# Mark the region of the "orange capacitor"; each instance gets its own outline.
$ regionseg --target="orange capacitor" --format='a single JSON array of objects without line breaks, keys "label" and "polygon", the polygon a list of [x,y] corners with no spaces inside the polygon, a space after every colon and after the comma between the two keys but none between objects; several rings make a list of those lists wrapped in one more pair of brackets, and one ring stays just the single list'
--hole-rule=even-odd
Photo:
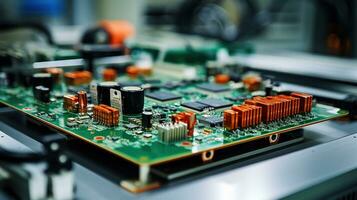
[{"label": "orange capacitor", "polygon": [[279,119],[283,118],[283,102],[278,98],[274,97],[274,99],[276,102],[278,108],[278,112],[277,119]]},{"label": "orange capacitor", "polygon": [[288,104],[288,112],[287,116],[293,115],[295,114],[296,106],[296,98],[290,96],[284,95],[280,95],[280,98],[283,98],[288,100],[289,101]]},{"label": "orange capacitor", "polygon": [[236,111],[238,116],[238,119],[237,128],[243,128],[247,127],[247,109],[241,106],[232,106],[232,110]]},{"label": "orange capacitor", "polygon": [[288,100],[279,96],[278,97],[283,103],[283,117],[285,117],[289,116],[289,109],[291,105],[291,100]]},{"label": "orange capacitor", "polygon": [[258,125],[261,121],[261,107],[253,105],[249,105],[253,110],[253,125]]},{"label": "orange capacitor", "polygon": [[252,112],[251,117],[251,126],[255,126],[256,124],[256,120],[257,116],[256,118],[257,112],[256,114],[257,111],[254,106],[255,105],[249,105],[250,109],[251,108],[252,111],[251,114]]},{"label": "orange capacitor", "polygon": [[151,75],[153,72],[153,68],[151,67],[139,67],[139,74],[146,75]]},{"label": "orange capacitor", "polygon": [[225,110],[223,114],[223,124],[224,128],[226,128],[228,130],[233,130],[237,129],[237,113],[235,111],[231,110]]},{"label": "orange capacitor", "polygon": [[241,117],[241,112],[242,112],[239,106],[232,106],[231,109],[235,112],[237,121],[236,120],[236,124],[235,128],[241,127],[241,119],[240,115]]},{"label": "orange capacitor", "polygon": [[257,125],[257,124],[261,123],[262,115],[262,109],[261,107],[249,104],[245,104],[237,106],[232,106],[232,110],[225,110],[224,113],[224,127],[229,130],[234,130],[238,128],[244,128]]},{"label": "orange capacitor", "polygon": [[77,112],[78,110],[78,97],[74,95],[64,95],[63,98],[63,108],[68,111],[73,112]]},{"label": "orange capacitor", "polygon": [[254,109],[248,105],[245,105],[245,106],[248,110],[248,122],[247,126],[250,127],[248,126],[253,126],[254,124],[253,120],[254,118]]},{"label": "orange capacitor", "polygon": [[284,117],[284,113],[285,109],[284,110],[285,102],[277,96],[274,96],[274,100],[278,103],[279,107],[278,105],[279,109],[279,119],[283,118]]},{"label": "orange capacitor", "polygon": [[298,99],[294,97],[286,95],[279,95],[279,97],[285,99],[289,101],[288,104],[288,116],[296,114],[297,108],[297,101]]},{"label": "orange capacitor", "polygon": [[98,105],[94,106],[93,111],[93,119],[104,125],[109,126],[114,126],[118,125],[119,121],[119,110],[103,104]]},{"label": "orange capacitor", "polygon": [[313,101],[312,103],[313,98],[312,95],[304,94],[305,95],[306,95],[308,99],[307,104],[307,111],[305,112],[311,112],[312,108]]},{"label": "orange capacitor", "polygon": [[174,123],[182,122],[187,124],[188,134],[189,136],[193,136],[194,131],[194,127],[196,123],[196,117],[195,113],[191,112],[183,112],[179,113],[172,115],[172,119]]},{"label": "orange capacitor", "polygon": [[68,72],[64,74],[64,76],[66,84],[71,85],[77,85],[88,84],[92,80],[92,76],[91,72],[87,71],[76,71],[72,72]]},{"label": "orange capacitor", "polygon": [[139,75],[140,71],[140,69],[138,67],[134,66],[130,66],[128,67],[127,67],[126,71],[128,76],[131,78],[135,78]]},{"label": "orange capacitor", "polygon": [[115,45],[123,45],[126,39],[134,35],[135,34],[135,30],[133,26],[133,25],[126,21],[122,20],[104,20],[100,22],[100,26],[105,29],[108,33],[110,37],[110,44]]},{"label": "orange capacitor", "polygon": [[254,74],[250,74],[245,76],[242,78],[242,81],[246,88],[250,91],[255,91],[259,89],[262,83],[262,78],[258,75]]},{"label": "orange capacitor", "polygon": [[105,109],[106,109],[107,112],[105,112],[106,114],[104,116],[104,120],[106,125],[111,126],[112,126],[113,122],[113,111],[112,113],[111,109],[107,108],[106,105],[102,104],[100,104],[101,107]]},{"label": "orange capacitor", "polygon": [[279,100],[278,102],[274,97],[269,97],[268,101],[272,103],[273,109],[273,120],[275,120],[280,119],[280,115],[281,111],[280,106]]},{"label": "orange capacitor", "polygon": [[264,101],[268,103],[269,103],[271,109],[270,110],[270,117],[271,121],[274,121],[275,119],[276,110],[274,109],[276,109],[275,105],[272,101],[272,97],[266,97],[262,99]]},{"label": "orange capacitor", "polygon": [[93,110],[93,117],[92,117],[94,121],[97,121],[98,114],[96,113],[98,112],[97,105],[94,105]]},{"label": "orange capacitor", "polygon": [[255,112],[254,108],[253,108],[249,105],[247,105],[247,107],[249,110],[249,122],[248,126],[253,126],[255,124],[254,120],[255,116]]},{"label": "orange capacitor", "polygon": [[100,105],[102,109],[101,118],[102,123],[104,123],[104,125],[111,126],[112,124],[112,115],[111,111],[102,105]]},{"label": "orange capacitor", "polygon": [[252,117],[253,119],[252,111],[251,107],[248,105],[243,104],[243,105],[240,106],[244,108],[245,108],[247,113],[246,119],[247,123],[246,122],[246,127],[252,126]]},{"label": "orange capacitor", "polygon": [[215,82],[219,84],[225,84],[229,82],[230,81],[230,77],[226,74],[217,74],[215,77]]},{"label": "orange capacitor", "polygon": [[110,111],[111,111],[111,115],[110,120],[107,121],[113,126],[117,125],[119,122],[119,110],[117,109],[104,104],[99,104],[103,107]]},{"label": "orange capacitor", "polygon": [[246,101],[245,99],[245,104],[253,105],[257,105],[257,102],[255,100],[251,99],[247,99]]},{"label": "orange capacitor", "polygon": [[117,76],[117,71],[115,69],[107,68],[105,69],[104,69],[102,73],[103,79],[105,81],[115,81]]},{"label": "orange capacitor", "polygon": [[295,98],[295,109],[294,114],[298,114],[300,111],[300,100],[301,102],[300,98],[292,97]]},{"label": "orange capacitor", "polygon": [[194,127],[196,123],[196,118],[195,113],[191,112],[185,112],[185,113],[187,120],[187,126],[189,131],[188,135],[191,136],[193,135]]},{"label": "orange capacitor", "polygon": [[[271,103],[265,101],[263,97],[254,97],[253,99],[255,104],[254,105],[260,106],[262,109],[262,121],[267,122],[271,121]],[[249,104],[253,102],[247,101],[245,101]]]},{"label": "orange capacitor", "polygon": [[97,105],[96,104],[93,108],[93,119],[96,121],[101,121],[98,119],[102,118],[100,117],[101,111],[101,106]]},{"label": "orange capacitor", "polygon": [[312,104],[312,95],[301,93],[291,93],[291,96],[296,97],[300,99],[300,112],[304,113],[307,112],[311,112]]},{"label": "orange capacitor", "polygon": [[276,96],[277,100],[278,98],[282,105],[282,110],[281,117],[283,118],[289,115],[287,115],[288,108],[287,106],[288,100],[285,99],[278,96]]},{"label": "orange capacitor", "polygon": [[269,96],[269,101],[273,104],[274,110],[274,120],[276,120],[282,118],[281,116],[282,110],[281,102],[275,97],[271,96],[270,98]]},{"label": "orange capacitor", "polygon": [[289,98],[289,96],[283,95],[279,95],[279,98],[286,100],[285,113],[285,117],[288,116],[292,115],[293,111],[293,99]]},{"label": "orange capacitor", "polygon": [[260,124],[262,121],[262,108],[258,106],[256,106],[258,110],[258,123],[256,124]]},{"label": "orange capacitor", "polygon": [[111,121],[112,116],[111,111],[107,109],[101,105],[100,104],[101,108],[101,114],[100,118],[101,116],[100,121],[105,125],[109,126],[113,125],[111,123],[112,119]]},{"label": "orange capacitor", "polygon": [[81,113],[86,113],[87,111],[87,101],[88,103],[87,97],[87,93],[84,91],[79,91],[78,93],[77,91],[78,103],[78,112]]},{"label": "orange capacitor", "polygon": [[277,120],[281,118],[281,110],[282,112],[281,108],[281,104],[280,101],[273,97],[271,100],[272,102],[275,106],[275,120]]}]

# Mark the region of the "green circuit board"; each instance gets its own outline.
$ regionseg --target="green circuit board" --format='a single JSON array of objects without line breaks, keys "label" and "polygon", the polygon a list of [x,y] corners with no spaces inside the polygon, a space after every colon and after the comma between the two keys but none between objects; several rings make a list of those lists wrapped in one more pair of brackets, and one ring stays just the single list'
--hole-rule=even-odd
[{"label": "green circuit board", "polygon": [[[227,131],[220,125],[212,127],[200,120],[209,116],[218,119],[222,119],[222,109],[210,110],[206,110],[196,113],[197,121],[194,131],[194,135],[181,141],[170,143],[165,143],[159,140],[158,135],[158,131],[155,127],[158,123],[155,117],[159,116],[164,112],[166,116],[163,120],[168,122],[171,120],[170,115],[187,110],[187,108],[182,106],[182,103],[203,99],[215,98],[236,105],[242,104],[245,98],[250,98],[252,94],[247,91],[243,88],[238,88],[231,85],[224,85],[228,90],[221,92],[208,92],[197,87],[198,83],[188,83],[177,86],[173,89],[161,89],[161,91],[166,91],[180,96],[180,99],[164,102],[145,97],[145,103],[144,108],[153,108],[153,128],[150,130],[142,130],[140,125],[134,124],[140,120],[140,116],[120,116],[119,126],[113,127],[107,127],[97,123],[89,116],[67,111],[63,109],[63,95],[67,89],[64,84],[57,87],[52,93],[51,102],[47,103],[40,102],[34,99],[31,88],[16,87],[12,88],[0,88],[0,102],[27,114],[36,119],[67,134],[86,141],[134,163],[140,165],[152,165],[204,152],[213,149],[218,149],[264,137],[277,133],[282,133],[308,125],[339,117],[347,114],[347,112],[334,107],[318,104],[314,104],[313,108],[311,113],[292,116],[267,124],[262,123],[257,126],[235,131]],[[70,126],[66,123],[68,118],[75,118],[76,122],[76,126]],[[127,77],[119,77],[121,81]],[[128,124],[133,124],[129,129]]]}]

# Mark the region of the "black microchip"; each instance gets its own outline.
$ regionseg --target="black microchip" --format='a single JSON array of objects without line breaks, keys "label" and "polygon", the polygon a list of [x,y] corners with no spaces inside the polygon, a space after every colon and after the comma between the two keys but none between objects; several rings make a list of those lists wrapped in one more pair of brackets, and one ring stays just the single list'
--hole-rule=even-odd
[{"label": "black microchip", "polygon": [[158,79],[154,79],[148,78],[146,79],[144,79],[143,82],[149,84],[158,84],[162,82]]},{"label": "black microchip", "polygon": [[176,94],[164,91],[154,91],[156,92],[147,93],[146,96],[153,99],[161,101],[165,101],[176,100],[181,98],[181,96],[177,95]]},{"label": "black microchip", "polygon": [[232,104],[233,103],[224,100],[218,99],[202,99],[204,100],[200,100],[197,102],[205,105],[206,105],[210,107],[214,107],[212,108],[217,109],[231,106]]},{"label": "black microchip", "polygon": [[202,90],[208,91],[211,92],[221,92],[228,91],[230,90],[229,86],[225,85],[221,85],[212,83],[204,83],[196,85],[196,87]]},{"label": "black microchip", "polygon": [[237,101],[242,101],[247,99],[249,97],[244,96],[240,96],[236,97],[232,96],[229,96],[225,97],[225,99],[236,102]]},{"label": "black microchip", "polygon": [[207,106],[207,105],[196,102],[185,102],[187,103],[182,103],[181,105],[188,108],[198,111],[202,111],[210,106]]},{"label": "black microchip", "polygon": [[199,120],[200,123],[210,125],[211,127],[222,126],[223,124],[223,118],[219,116],[210,116],[206,117],[201,117]]},{"label": "black microchip", "polygon": [[167,89],[174,89],[178,87],[184,86],[184,84],[179,82],[167,82],[163,84],[162,83],[161,87]]}]

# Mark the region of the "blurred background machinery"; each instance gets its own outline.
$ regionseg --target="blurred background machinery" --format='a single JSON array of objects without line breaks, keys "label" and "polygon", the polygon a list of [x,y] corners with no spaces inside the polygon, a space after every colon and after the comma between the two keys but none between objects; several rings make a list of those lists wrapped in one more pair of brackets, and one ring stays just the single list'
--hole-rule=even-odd
[{"label": "blurred background machinery", "polygon": [[[352,0],[333,1],[325,0],[284,1],[280,0],[261,1],[257,0],[222,0],[196,1],[174,0],[167,1],[155,0],[150,1],[136,0],[130,2],[109,0],[104,2],[97,0],[73,1],[47,1],[37,0],[33,1],[19,0],[12,1],[6,0],[1,3],[0,8],[2,15],[2,22],[35,22],[43,23],[51,27],[65,29],[64,25],[74,25],[83,28],[92,24],[100,19],[124,19],[130,21],[139,31],[148,26],[167,30],[204,35],[229,41],[249,39],[263,49],[271,49],[270,47],[329,55],[341,57],[357,57],[356,42],[356,2]],[[79,37],[56,37],[59,31],[54,31],[54,36],[59,43],[69,39],[75,40]],[[3,25],[2,29],[7,26]]]}]

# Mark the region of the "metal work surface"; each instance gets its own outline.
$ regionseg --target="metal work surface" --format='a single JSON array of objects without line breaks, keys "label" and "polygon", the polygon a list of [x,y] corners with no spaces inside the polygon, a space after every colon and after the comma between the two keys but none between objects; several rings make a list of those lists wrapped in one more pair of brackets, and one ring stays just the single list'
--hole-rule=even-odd
[{"label": "metal work surface", "polygon": [[357,167],[357,158],[355,154],[357,150],[357,134],[355,134],[341,139],[276,158],[259,163],[220,175],[211,177],[204,181],[198,181],[194,184],[183,186],[175,191],[168,192],[160,195],[161,198],[166,199],[175,194],[178,199],[186,198],[187,191],[199,191],[198,185],[201,189],[205,187],[205,192],[195,193],[191,193],[192,199],[215,199],[219,198],[226,199],[274,199],[283,197],[321,182],[338,175],[351,171]]},{"label": "metal work surface", "polygon": [[314,77],[319,77],[337,81],[344,81],[349,82],[355,84],[357,83],[357,73],[355,69],[357,61],[352,59],[333,58],[324,56],[312,55],[293,52],[295,53],[286,53],[264,54],[243,55],[237,56],[235,60],[242,65],[251,67],[255,69],[267,69],[273,71],[289,73],[299,75]]}]

